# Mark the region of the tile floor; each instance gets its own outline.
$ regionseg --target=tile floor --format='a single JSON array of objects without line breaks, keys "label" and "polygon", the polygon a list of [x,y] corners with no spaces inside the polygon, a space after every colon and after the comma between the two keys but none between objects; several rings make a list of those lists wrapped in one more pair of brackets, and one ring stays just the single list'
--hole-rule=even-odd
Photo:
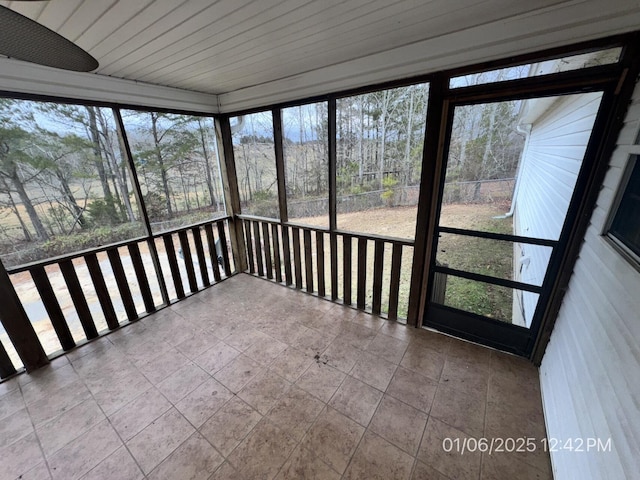
[{"label": "tile floor", "polygon": [[[22,375],[0,385],[0,479],[109,479],[244,480],[257,479],[414,479],[551,479],[549,458],[544,452],[491,454],[456,453],[454,443],[483,438],[545,437],[537,371],[525,361],[428,331],[408,328],[243,274],[74,351],[30,375]],[[444,452],[443,440],[448,438],[453,451]]]}]

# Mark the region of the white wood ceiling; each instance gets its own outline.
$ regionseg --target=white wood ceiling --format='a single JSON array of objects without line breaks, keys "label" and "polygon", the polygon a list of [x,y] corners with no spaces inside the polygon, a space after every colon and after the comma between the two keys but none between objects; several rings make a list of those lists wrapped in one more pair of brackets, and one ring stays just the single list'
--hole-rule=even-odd
[{"label": "white wood ceiling", "polygon": [[[358,76],[362,74],[361,83],[426,72],[439,66],[469,63],[472,58],[483,60],[502,52],[517,53],[542,45],[557,44],[639,28],[640,2],[631,0],[266,0],[51,0],[47,1],[0,1],[4,5],[37,21],[75,42],[93,55],[101,63],[96,74],[217,95],[226,109],[267,102],[259,91],[277,96],[278,101],[308,94],[324,93],[340,87],[358,85]],[[446,52],[452,61],[437,61]],[[530,26],[530,42],[522,43]],[[335,84],[337,77],[351,80]],[[481,37],[465,35],[476,31]],[[585,25],[594,28],[583,32]]]}]

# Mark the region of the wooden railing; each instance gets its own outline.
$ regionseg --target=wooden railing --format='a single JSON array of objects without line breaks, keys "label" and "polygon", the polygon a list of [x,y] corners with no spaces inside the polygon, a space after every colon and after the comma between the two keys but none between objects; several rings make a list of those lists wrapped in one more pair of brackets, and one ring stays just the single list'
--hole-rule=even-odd
[{"label": "wooden railing", "polygon": [[395,320],[405,319],[408,303],[411,269],[413,257],[413,241],[376,235],[342,231],[331,231],[324,228],[285,223],[260,217],[240,215],[244,231],[249,273],[272,280],[345,305],[352,305],[360,309]]},{"label": "wooden railing", "polygon": [[[232,275],[233,267],[227,241],[229,217],[225,217],[168,232],[62,256],[13,268],[6,271],[14,288],[27,282],[41,302],[36,305],[49,320],[56,335],[46,340],[42,334],[28,335],[30,325],[22,325],[25,335],[19,335],[20,327],[12,332],[5,326],[18,357],[22,358],[21,352],[27,352],[48,350],[49,357],[55,356],[57,352],[51,353],[51,343],[59,342],[62,351],[68,351],[78,345],[140,318]],[[5,346],[0,343],[0,378],[4,378],[16,372],[16,365],[20,360],[7,353]],[[11,319],[13,325],[21,321],[30,323],[23,301],[20,309],[15,309],[18,319]],[[40,345],[28,345],[36,340]],[[45,342],[49,348],[42,349]]]}]

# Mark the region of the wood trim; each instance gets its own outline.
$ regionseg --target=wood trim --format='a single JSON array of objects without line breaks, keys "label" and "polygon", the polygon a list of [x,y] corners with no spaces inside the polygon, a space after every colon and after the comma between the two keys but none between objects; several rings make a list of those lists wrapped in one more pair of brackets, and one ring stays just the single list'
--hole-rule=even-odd
[{"label": "wood trim", "polygon": [[234,218],[241,213],[241,208],[237,177],[233,149],[232,135],[229,120],[229,116],[223,116],[216,119],[215,123],[218,148],[221,160],[220,165],[224,193],[226,214],[230,217],[229,230],[232,252],[236,271],[242,272],[247,270],[248,266],[243,231],[243,222]]},{"label": "wood trim", "polygon": [[118,328],[120,325],[111,300],[111,296],[108,289],[102,272],[99,265],[99,262],[95,253],[90,253],[85,256],[85,262],[89,271],[90,277],[93,283],[96,293],[108,327],[111,330]]},{"label": "wood trim", "polygon": [[79,280],[74,266],[71,260],[66,260],[59,263],[59,267],[68,289],[73,304],[86,337],[89,340],[97,337],[98,333],[94,321]]},{"label": "wood trim", "polygon": [[288,214],[286,190],[286,172],[285,167],[282,128],[282,118],[280,109],[273,109],[272,114],[274,141],[275,158],[276,166],[276,177],[278,193],[279,218],[281,222],[288,222]]},{"label": "wood trim", "polygon": [[[23,364],[28,372],[36,369],[49,363],[49,360],[14,288],[10,278],[2,262],[0,260],[0,298],[2,298],[2,307],[0,310],[0,321]],[[4,373],[11,373],[7,365]]]},{"label": "wood trim", "polygon": [[60,342],[62,349],[66,351],[75,347],[75,343],[67,323],[49,279],[46,271],[43,266],[33,268],[30,272],[35,285],[53,327]]},{"label": "wood trim", "polygon": [[118,249],[114,248],[107,250],[107,253],[121,298],[129,321],[134,321],[138,319],[136,308],[132,297],[126,274],[125,274]]},{"label": "wood trim", "polygon": [[138,243],[133,243],[128,246],[128,250],[132,261],[136,278],[143,300],[146,312],[150,313],[156,310],[155,305],[142,259]]},{"label": "wood trim", "polygon": [[333,98],[328,100],[328,173],[329,177],[328,181],[329,197],[329,230],[333,231],[337,230],[337,219],[336,215],[337,201],[337,186],[336,182],[337,166],[337,145],[336,134],[337,130],[336,123],[336,100]]},{"label": "wood trim", "polygon": [[422,168],[416,221],[415,242],[411,277],[407,323],[416,327],[421,325],[424,314],[427,294],[426,280],[429,273],[433,234],[435,226],[434,209],[434,200],[437,196],[437,188],[442,159],[439,153],[442,140],[441,133],[443,118],[446,113],[443,96],[445,91],[447,78],[441,74],[435,74],[432,78],[430,85],[423,150]]}]

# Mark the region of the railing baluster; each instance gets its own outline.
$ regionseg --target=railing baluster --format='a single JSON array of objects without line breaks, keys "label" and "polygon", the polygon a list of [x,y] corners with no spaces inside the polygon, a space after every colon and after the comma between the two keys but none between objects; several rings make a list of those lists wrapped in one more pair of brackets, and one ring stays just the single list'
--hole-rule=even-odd
[{"label": "railing baluster", "polygon": [[185,293],[180,271],[177,261],[175,249],[172,234],[163,234],[163,240],[172,277],[177,298],[181,299],[185,297]]},{"label": "railing baluster", "polygon": [[[217,222],[218,233],[223,261],[224,272],[226,277],[228,277],[232,275],[227,245],[227,241],[226,237],[224,221],[222,220]],[[216,254],[217,256],[217,249]]]},{"label": "railing baluster", "polygon": [[221,280],[217,251],[215,245],[215,240],[211,223],[204,226],[209,251],[209,255],[212,267],[215,282],[218,282]]},{"label": "railing baluster", "polygon": [[203,284],[205,286],[211,285],[208,272],[208,269],[204,252],[204,248],[201,235],[200,227],[195,227],[191,229],[194,240],[195,247],[198,260],[200,273]]},{"label": "railing baluster", "polygon": [[256,220],[253,224],[254,237],[255,247],[255,254],[256,258],[258,275],[260,276],[264,276],[264,268],[262,250],[261,240],[260,225]]},{"label": "railing baluster", "polygon": [[313,270],[313,261],[311,241],[311,231],[305,228],[303,231],[304,244],[305,256],[305,271],[306,289],[308,293],[313,293],[314,289]]},{"label": "railing baluster", "polygon": [[271,245],[269,231],[269,224],[265,222],[262,225],[263,234],[264,248],[266,275],[268,279],[273,279],[273,267],[271,255]]},{"label": "railing baluster", "polygon": [[271,225],[271,229],[273,242],[274,259],[275,269],[275,278],[278,283],[282,282],[282,270],[280,253],[279,230],[279,226],[275,223]]},{"label": "railing baluster", "polygon": [[251,228],[252,221],[243,221],[246,239],[246,247],[248,260],[249,272],[253,274],[256,270],[255,271],[255,266],[253,252],[253,246]]},{"label": "railing baluster", "polygon": [[285,275],[285,281],[286,285],[291,285],[293,282],[291,264],[291,257],[289,235],[289,226],[282,226],[282,244],[284,261]]},{"label": "railing baluster", "polygon": [[114,275],[116,282],[127,316],[130,321],[134,321],[138,318],[137,311],[132,296],[125,272],[121,261],[119,252],[117,248],[107,250],[107,253]]},{"label": "railing baluster", "polygon": [[364,310],[366,302],[366,288],[367,254],[367,238],[358,238],[358,261],[357,265],[358,269],[357,288],[357,307]]},{"label": "railing baluster", "polygon": [[338,286],[338,251],[337,234],[333,233],[330,233],[330,256],[331,294],[331,298],[334,302],[339,298]]},{"label": "railing baluster", "polygon": [[323,297],[326,295],[325,286],[325,269],[324,246],[324,233],[316,230],[316,249],[317,271],[318,293],[319,296]]},{"label": "railing baluster", "polygon": [[3,379],[12,375],[16,373],[16,370],[10,358],[5,349],[4,345],[0,341],[0,379]]},{"label": "railing baluster", "polygon": [[110,294],[106,285],[103,274],[100,268],[96,253],[90,253],[84,257],[95,290],[108,327],[111,330],[119,327],[119,323],[112,303]]},{"label": "railing baluster", "polygon": [[187,272],[187,274],[190,290],[193,294],[198,291],[197,283],[190,246],[190,245],[186,231],[180,231],[178,234],[183,256],[183,258]]},{"label": "railing baluster", "polygon": [[374,257],[373,291],[372,308],[372,313],[379,316],[381,312],[382,294],[383,270],[384,260],[384,242],[380,240],[375,240]]},{"label": "railing baluster", "polygon": [[303,285],[302,280],[302,274],[301,255],[300,244],[299,229],[294,227],[292,229],[293,242],[294,256],[295,278],[295,284],[297,289],[302,289]]},{"label": "railing baluster", "polygon": [[71,260],[64,260],[59,263],[59,267],[68,289],[80,322],[85,333],[86,339],[92,339],[97,337],[98,333],[90,310],[73,264]]},{"label": "railing baluster", "polygon": [[343,282],[344,292],[343,296],[345,305],[351,305],[352,301],[351,295],[352,275],[352,236],[344,234],[343,237]]},{"label": "railing baluster", "polygon": [[132,262],[138,285],[139,286],[146,312],[150,313],[156,310],[155,303],[151,291],[146,273],[140,252],[138,243],[133,243],[127,246]]},{"label": "railing baluster", "polygon": [[397,320],[399,288],[402,259],[402,252],[403,246],[400,244],[394,244],[392,251],[392,260],[390,284],[388,316],[389,320]]},{"label": "railing baluster", "polygon": [[69,350],[75,346],[75,342],[73,338],[57,299],[51,285],[47,274],[43,266],[35,266],[30,271],[32,278],[41,298],[53,327],[60,341],[63,350]]}]

